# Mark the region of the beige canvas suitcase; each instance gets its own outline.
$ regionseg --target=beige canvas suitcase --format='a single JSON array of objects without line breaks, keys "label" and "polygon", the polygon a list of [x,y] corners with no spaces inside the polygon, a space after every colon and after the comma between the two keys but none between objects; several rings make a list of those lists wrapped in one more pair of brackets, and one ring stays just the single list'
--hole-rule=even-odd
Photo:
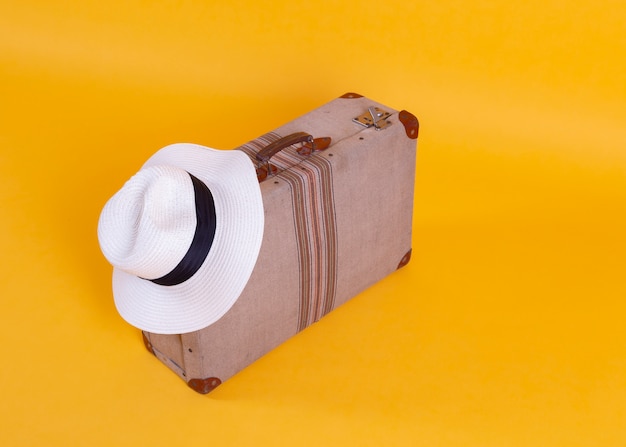
[{"label": "beige canvas suitcase", "polygon": [[412,212],[418,130],[418,119],[407,111],[398,111],[357,94],[348,93],[236,149],[245,153],[255,162],[260,183],[265,217],[265,224],[261,249],[252,274],[243,292],[229,311],[216,322],[203,329],[188,333],[164,335],[143,331],[144,341],[148,350],[197,392],[207,393],[245,367],[371,285],[408,263],[411,255]]}]

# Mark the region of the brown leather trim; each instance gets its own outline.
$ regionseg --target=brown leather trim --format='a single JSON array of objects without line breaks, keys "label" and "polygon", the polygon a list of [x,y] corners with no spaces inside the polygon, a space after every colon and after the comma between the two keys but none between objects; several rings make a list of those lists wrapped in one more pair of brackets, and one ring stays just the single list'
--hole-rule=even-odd
[{"label": "brown leather trim", "polygon": [[187,383],[190,388],[197,392],[201,394],[206,394],[213,390],[223,382],[220,379],[215,377],[210,377],[203,379],[192,379]]},{"label": "brown leather trim", "polygon": [[301,155],[306,156],[312,155],[311,154],[316,151],[321,151],[326,149],[330,146],[331,142],[331,137],[321,137],[319,138],[315,138],[312,143],[310,142],[304,143],[302,147],[296,151]]},{"label": "brown leather trim", "polygon": [[153,347],[145,331],[142,331],[142,336],[144,344],[147,350],[154,355],[156,355]]},{"label": "brown leather trim", "polygon": [[319,151],[327,149],[330,145],[332,141],[331,137],[320,137],[314,139],[313,144],[309,143],[305,143],[305,145],[313,146],[311,147],[315,149],[313,150]]},{"label": "brown leather trim", "polygon": [[402,110],[399,114],[399,119],[404,126],[407,136],[412,139],[417,139],[419,132],[419,123],[417,118],[412,114],[406,110]]},{"label": "brown leather trim", "polygon": [[412,249],[410,249],[403,257],[398,265],[397,269],[399,269],[407,265],[411,259]]},{"label": "brown leather trim", "polygon": [[[266,164],[265,166],[261,166],[256,169],[257,179],[259,183],[265,180],[268,176],[268,169]],[[274,175],[278,172],[278,168],[270,163],[269,166],[270,166],[271,174]]]},{"label": "brown leather trim", "polygon": [[364,96],[357,93],[349,92],[341,96],[340,97],[340,98],[349,99],[354,99],[363,97]]}]

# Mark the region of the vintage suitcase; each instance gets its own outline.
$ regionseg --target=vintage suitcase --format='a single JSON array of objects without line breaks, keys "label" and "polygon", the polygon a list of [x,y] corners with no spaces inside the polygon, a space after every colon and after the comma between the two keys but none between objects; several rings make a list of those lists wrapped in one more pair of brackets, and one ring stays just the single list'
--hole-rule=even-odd
[{"label": "vintage suitcase", "polygon": [[248,155],[255,163],[262,194],[265,222],[262,244],[254,270],[243,292],[229,311],[216,322],[203,329],[184,334],[160,334],[142,331],[147,349],[197,392],[207,393],[248,365],[374,283],[408,263],[411,255],[412,213],[418,130],[418,119],[407,111],[397,111],[357,94],[348,93],[236,149]]}]

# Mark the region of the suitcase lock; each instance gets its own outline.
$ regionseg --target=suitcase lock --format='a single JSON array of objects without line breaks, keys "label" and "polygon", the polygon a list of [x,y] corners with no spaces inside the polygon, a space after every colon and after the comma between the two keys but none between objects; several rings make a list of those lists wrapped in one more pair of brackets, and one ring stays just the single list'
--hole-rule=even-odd
[{"label": "suitcase lock", "polygon": [[373,127],[377,130],[381,130],[388,126],[391,122],[386,119],[392,114],[388,112],[377,107],[369,107],[368,110],[359,116],[353,119],[354,122],[367,128]]}]

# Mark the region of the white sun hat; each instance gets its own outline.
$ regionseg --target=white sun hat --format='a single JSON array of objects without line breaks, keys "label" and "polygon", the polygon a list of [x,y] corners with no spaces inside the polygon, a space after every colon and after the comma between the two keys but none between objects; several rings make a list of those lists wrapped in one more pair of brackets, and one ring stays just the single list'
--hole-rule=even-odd
[{"label": "white sun hat", "polygon": [[237,300],[249,279],[257,259],[263,237],[264,213],[260,189],[253,163],[245,153],[237,150],[217,150],[194,144],[181,143],[164,147],[151,157],[144,165],[104,206],[98,224],[98,238],[103,254],[113,266],[113,295],[118,312],[128,323],[145,331],[163,334],[188,333],[208,326],[223,316]]}]

